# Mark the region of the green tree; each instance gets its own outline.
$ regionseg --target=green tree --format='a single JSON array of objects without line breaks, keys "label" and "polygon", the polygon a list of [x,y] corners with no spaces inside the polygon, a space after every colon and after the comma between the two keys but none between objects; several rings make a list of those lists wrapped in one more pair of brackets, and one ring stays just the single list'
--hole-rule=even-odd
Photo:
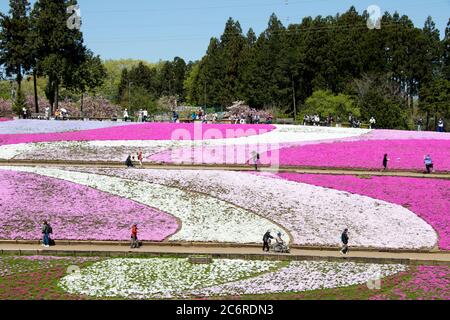
[{"label": "green tree", "polygon": [[360,111],[352,98],[344,94],[335,95],[330,91],[319,90],[319,91],[314,92],[312,96],[307,99],[305,103],[305,108],[299,114],[299,118],[303,118],[304,115],[308,115],[317,114],[323,118],[331,115],[335,117],[339,117],[344,120],[350,113],[357,117],[361,116],[360,115]]},{"label": "green tree", "polygon": [[31,68],[31,51],[28,45],[29,41],[30,23],[28,15],[30,7],[28,0],[10,0],[10,8],[9,15],[6,15],[0,12],[0,65],[5,65],[5,72],[7,76],[14,76],[18,85],[18,90],[21,91],[21,84],[24,76]]},{"label": "green tree", "polygon": [[[434,117],[434,127],[437,127],[437,122],[439,118],[450,119],[450,81],[446,79],[441,78],[434,81],[427,86],[423,87],[421,93],[422,98],[419,105],[420,110],[427,115],[427,120],[432,116]],[[427,121],[427,125],[429,130],[429,121]]]},{"label": "green tree", "polygon": [[42,71],[42,74],[48,77],[48,84],[46,90],[46,94],[51,106],[52,112],[54,107],[58,108],[59,92],[61,86],[66,86],[70,87],[73,83],[70,79],[77,76],[73,71],[81,66],[86,61],[86,49],[83,43],[83,35],[78,29],[68,29],[67,22],[70,16],[67,12],[67,6],[77,4],[77,0],[38,0],[35,4],[31,15],[33,22],[33,27],[36,33],[36,51],[39,58],[37,68]]},{"label": "green tree", "polygon": [[450,20],[449,18],[445,31],[445,36],[442,42],[443,52],[443,69],[442,74],[445,79],[450,80]]},{"label": "green tree", "polygon": [[27,103],[26,98],[22,91],[23,90],[18,90],[15,101],[14,101],[12,109],[14,113],[18,115],[22,115],[23,113],[23,108],[27,108]]}]

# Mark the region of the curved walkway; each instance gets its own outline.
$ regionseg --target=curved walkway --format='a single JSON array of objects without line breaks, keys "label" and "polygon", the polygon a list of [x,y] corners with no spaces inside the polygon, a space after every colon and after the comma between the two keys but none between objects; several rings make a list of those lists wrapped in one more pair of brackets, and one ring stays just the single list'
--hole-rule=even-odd
[{"label": "curved walkway", "polygon": [[[441,179],[450,179],[450,172],[437,172],[430,174],[423,172],[415,171],[393,170],[385,172],[377,170],[366,170],[339,168],[330,168],[300,167],[294,166],[268,167],[260,167],[260,171],[267,172],[290,172],[295,173],[318,174],[370,176],[385,176],[408,177],[418,178]],[[42,161],[20,160],[0,160],[0,166],[40,166],[63,167],[82,167],[105,168],[125,168],[124,162],[112,162],[107,161],[103,162],[60,161]],[[185,170],[216,170],[239,171],[254,171],[253,166],[231,165],[186,165],[154,164],[144,163],[143,169]],[[140,169],[138,164],[136,169]]]},{"label": "curved walkway", "polygon": [[181,245],[165,245],[161,244],[151,245],[146,244],[139,249],[130,249],[125,245],[104,244],[106,245],[92,244],[59,245],[45,249],[38,244],[0,244],[0,254],[29,255],[76,255],[105,256],[112,257],[136,255],[141,256],[161,256],[165,255],[185,257],[192,255],[208,255],[216,258],[220,257],[234,259],[238,258],[253,259],[296,260],[306,260],[349,261],[365,263],[396,263],[418,265],[450,265],[450,253],[438,251],[436,252],[391,252],[351,250],[347,256],[343,257],[337,250],[327,249],[322,250],[318,249],[303,249],[297,248],[291,249],[291,254],[285,254],[263,253],[260,247],[250,246],[237,247],[231,246],[199,245],[191,245],[187,244]]}]

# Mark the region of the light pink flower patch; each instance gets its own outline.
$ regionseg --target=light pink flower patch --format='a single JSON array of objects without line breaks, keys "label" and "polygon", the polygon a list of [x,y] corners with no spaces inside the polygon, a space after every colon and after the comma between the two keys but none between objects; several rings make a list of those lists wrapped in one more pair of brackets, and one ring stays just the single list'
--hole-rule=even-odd
[{"label": "light pink flower patch", "polygon": [[215,139],[226,139],[244,137],[262,133],[266,133],[275,129],[273,125],[238,125],[194,124],[150,123],[139,124],[97,129],[72,132],[44,133],[38,134],[0,134],[0,145],[7,145],[23,143],[46,142],[71,141],[107,141],[130,140],[192,140]]},{"label": "light pink flower patch", "polygon": [[434,162],[436,171],[450,171],[450,140],[422,140],[374,140],[347,142],[326,143],[293,147],[280,150],[280,165],[291,166],[322,167],[337,168],[378,169],[383,168],[382,163],[384,154],[388,154],[390,159],[389,168],[394,169],[421,170],[425,170],[424,161],[424,156],[430,154]]},{"label": "light pink flower patch", "polygon": [[400,282],[392,292],[391,294],[381,294],[370,298],[370,300],[389,300],[393,299],[408,300],[450,300],[450,266],[419,266],[414,272],[412,276],[408,281]]},{"label": "light pink flower patch", "polygon": [[287,180],[314,185],[367,196],[406,207],[423,219],[437,231],[440,237],[439,247],[444,250],[450,250],[450,180],[441,180],[395,177],[372,177],[369,179],[364,179],[353,176],[317,175],[286,173],[280,173],[278,177]]},{"label": "light pink flower patch", "polygon": [[0,118],[0,122],[12,121],[11,120],[13,119],[5,118]]},{"label": "light pink flower patch", "polygon": [[132,224],[137,223],[139,228],[139,239],[150,241],[162,241],[177,231],[178,224],[175,218],[167,214],[129,200],[115,196],[87,187],[61,180],[27,173],[0,170],[0,239],[17,240],[36,240],[42,237],[40,228],[43,220],[48,220],[51,224],[54,232],[53,237],[58,240],[130,240]]}]

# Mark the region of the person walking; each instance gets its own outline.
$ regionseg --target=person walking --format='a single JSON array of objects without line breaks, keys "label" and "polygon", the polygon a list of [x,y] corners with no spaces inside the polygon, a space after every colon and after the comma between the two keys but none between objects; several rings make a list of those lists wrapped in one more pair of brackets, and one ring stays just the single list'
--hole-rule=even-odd
[{"label": "person walking", "polygon": [[438,124],[438,132],[444,132],[444,122],[442,118],[440,118]]},{"label": "person walking", "polygon": [[391,160],[389,159],[387,154],[385,154],[383,160],[383,171],[387,171],[388,166],[388,162]]},{"label": "person walking", "polygon": [[127,158],[125,163],[128,168],[130,168],[134,167],[130,153]]},{"label": "person walking", "polygon": [[251,159],[247,162],[248,164],[251,160],[253,162],[255,169],[255,171],[258,171],[258,165],[260,158],[260,154],[255,151],[252,152],[252,155]]},{"label": "person walking", "polygon": [[417,124],[418,128],[418,131],[422,131],[423,124],[423,120],[421,116],[418,120]]},{"label": "person walking", "polygon": [[127,109],[124,109],[123,114],[123,120],[126,122],[128,122],[129,117]]},{"label": "person walking", "polygon": [[143,153],[141,149],[140,149],[137,156],[140,166],[141,167],[143,167]]},{"label": "person walking", "polygon": [[48,222],[47,221],[43,221],[42,229],[41,229],[43,236],[43,242],[42,246],[47,247],[51,246],[50,245],[50,235],[52,232],[52,228]]},{"label": "person walking", "polygon": [[341,236],[341,240],[343,245],[341,251],[340,249],[340,253],[343,255],[345,255],[349,252],[349,248],[348,246],[349,240],[348,229],[345,229]]},{"label": "person walking", "polygon": [[270,251],[270,243],[271,239],[274,239],[270,232],[270,230],[269,230],[264,234],[263,239],[263,251],[268,252]]},{"label": "person walking", "polygon": [[376,119],[373,117],[371,117],[370,122],[370,129],[376,128],[375,127],[376,123]]},{"label": "person walking", "polygon": [[139,248],[138,235],[138,231],[137,224],[135,224],[132,226],[131,235],[131,246],[129,246],[133,249]]},{"label": "person walking", "polygon": [[432,172],[434,172],[434,165],[432,159],[430,155],[426,155],[428,156],[425,156],[424,162],[425,162],[426,171],[429,175]]}]

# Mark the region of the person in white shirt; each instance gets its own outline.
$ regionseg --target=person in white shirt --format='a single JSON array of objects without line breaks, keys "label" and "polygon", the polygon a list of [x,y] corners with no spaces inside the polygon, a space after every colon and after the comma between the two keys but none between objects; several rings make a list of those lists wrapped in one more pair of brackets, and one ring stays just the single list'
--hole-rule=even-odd
[{"label": "person in white shirt", "polygon": [[376,119],[373,117],[371,117],[370,122],[370,129],[373,129],[374,128],[376,123]]}]

